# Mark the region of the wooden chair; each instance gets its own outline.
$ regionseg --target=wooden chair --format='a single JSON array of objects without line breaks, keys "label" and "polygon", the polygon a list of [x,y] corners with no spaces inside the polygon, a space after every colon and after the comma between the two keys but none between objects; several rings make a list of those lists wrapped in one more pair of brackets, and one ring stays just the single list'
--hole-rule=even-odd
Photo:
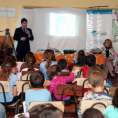
[{"label": "wooden chair", "polygon": [[60,101],[54,101],[50,102],[30,102],[29,105],[29,109],[30,109],[35,106],[37,105],[46,104],[51,104],[58,108],[63,112],[64,112],[64,102]]},{"label": "wooden chair", "polygon": [[4,93],[3,94],[4,102],[4,104],[3,104],[5,108],[10,110],[10,112],[8,116],[12,113],[13,110],[15,110],[15,114],[17,114],[17,110],[20,102],[22,100],[18,99],[15,103],[8,105],[8,104],[6,100],[6,96],[5,93],[9,93],[10,91],[10,86],[8,81],[0,81],[0,92]]},{"label": "wooden chair", "polygon": [[81,113],[83,114],[86,109],[91,108],[95,108],[99,110],[103,113],[105,109],[107,106],[112,104],[112,100],[82,100],[81,105]]},{"label": "wooden chair", "polygon": [[[22,81],[29,81],[30,74],[35,71],[22,71]],[[38,71],[37,70],[37,72],[38,72]]]},{"label": "wooden chair", "polygon": [[[87,78],[78,78],[77,81],[77,85],[81,85],[80,86],[82,85],[82,97],[84,97],[84,89],[87,88],[89,89],[88,84],[89,82]],[[104,93],[105,91],[108,95],[109,93],[109,92],[104,86]]]},{"label": "wooden chair", "polygon": [[[24,69],[29,67],[26,65],[22,65],[21,68]],[[34,65],[33,67],[37,69],[40,69],[39,65]]]},{"label": "wooden chair", "polygon": [[79,105],[78,103],[77,105],[77,101],[76,96],[80,96],[83,94],[81,93],[82,87],[81,86],[73,85],[69,85],[65,84],[67,85],[59,84],[58,83],[56,93],[59,94],[61,94],[61,102],[64,94],[65,95],[74,96],[74,103],[70,103],[72,104],[68,106],[65,106],[65,111],[64,109],[65,113],[74,114],[76,118],[77,116],[77,109]]},{"label": "wooden chair", "polygon": [[20,103],[19,103],[21,107],[18,108],[17,112],[19,113],[20,110],[23,110],[23,107],[22,102],[25,101],[25,92],[31,88],[29,85],[29,82],[27,81],[18,81],[16,82],[17,88],[18,93],[21,93],[21,99]]}]

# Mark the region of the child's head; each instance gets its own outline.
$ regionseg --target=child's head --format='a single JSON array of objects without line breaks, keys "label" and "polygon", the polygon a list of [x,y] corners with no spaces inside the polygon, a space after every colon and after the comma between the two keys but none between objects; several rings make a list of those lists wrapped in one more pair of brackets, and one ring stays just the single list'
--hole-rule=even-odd
[{"label": "child's head", "polygon": [[50,49],[47,49],[44,53],[44,57],[47,62],[46,63],[45,67],[48,69],[48,67],[51,65],[52,61],[53,57],[54,59],[54,51]]},{"label": "child's head", "polygon": [[27,55],[26,62],[26,63],[28,67],[28,71],[34,71],[33,65],[35,64],[36,60],[35,56],[33,55],[29,55],[28,57]]},{"label": "child's head", "polygon": [[115,93],[112,101],[112,105],[116,108],[118,108],[118,86],[115,91]]},{"label": "child's head", "polygon": [[45,80],[43,73],[39,71],[37,71],[39,72],[35,71],[31,73],[30,78],[30,85],[34,88],[42,88]]},{"label": "child's head", "polygon": [[98,71],[102,73],[103,73],[104,78],[106,79],[107,76],[106,75],[105,71],[98,66],[93,66],[89,68],[87,72],[87,78],[88,78],[90,74],[94,71]]},{"label": "child's head", "polygon": [[59,76],[61,71],[61,67],[58,65],[54,65],[50,67],[49,66],[48,72],[48,76],[51,80],[52,79],[57,76]]},{"label": "child's head", "polygon": [[11,47],[7,47],[6,50],[6,55],[9,56],[13,55],[13,49]]},{"label": "child's head", "polygon": [[78,57],[80,54],[85,55],[85,54],[84,50],[80,50],[78,53]]},{"label": "child's head", "polygon": [[17,66],[16,62],[15,62],[12,60],[9,60],[5,61],[2,65],[2,70],[0,76],[0,80],[6,81],[9,77],[9,76],[11,73],[11,72],[15,73],[16,71],[16,66]]},{"label": "child's head", "polygon": [[85,57],[85,64],[90,67],[95,66],[96,62],[96,57],[92,54],[91,54]]},{"label": "child's head", "polygon": [[61,68],[63,71],[63,69],[67,69],[67,61],[64,59],[60,59],[58,62],[58,64]]},{"label": "child's head", "polygon": [[102,90],[103,89],[105,84],[106,84],[105,77],[103,73],[99,71],[94,71],[90,73],[88,77],[89,82],[88,86],[95,91],[95,89],[100,88]]},{"label": "child's head", "polygon": [[31,52],[27,52],[25,56],[25,61],[26,61],[28,56],[33,55],[35,55]]},{"label": "child's head", "polygon": [[104,118],[103,114],[98,110],[93,108],[91,108],[87,109],[83,114],[83,117],[81,118]]},{"label": "child's head", "polygon": [[45,118],[43,117],[48,118],[64,118],[64,115],[62,111],[56,107],[51,104],[47,103],[48,104],[37,105],[30,109],[25,115],[19,116],[19,118],[26,118],[26,115],[30,116],[30,118]]},{"label": "child's head", "polygon": [[78,56],[77,61],[78,66],[82,67],[83,66],[85,65],[85,54],[84,53],[80,53]]}]

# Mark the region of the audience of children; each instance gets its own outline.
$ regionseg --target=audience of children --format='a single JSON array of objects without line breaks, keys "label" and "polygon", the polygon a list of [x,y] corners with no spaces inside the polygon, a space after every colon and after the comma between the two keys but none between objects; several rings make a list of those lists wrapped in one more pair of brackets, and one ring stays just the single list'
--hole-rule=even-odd
[{"label": "audience of children", "polygon": [[68,65],[66,60],[64,59],[60,59],[58,62],[58,64],[61,68],[62,72],[71,72],[67,69],[68,67]]},{"label": "audience of children", "polygon": [[40,65],[40,70],[44,75],[46,79],[46,80],[50,80],[47,75],[47,69],[51,66],[57,64],[56,60],[55,59],[54,51],[50,49],[47,49],[44,53],[44,59],[45,59]]},{"label": "audience of children", "polygon": [[[60,76],[61,69],[60,66],[56,65],[52,65],[54,66],[49,67],[48,72],[48,76],[51,80],[50,84],[49,82],[48,90],[50,91],[51,95],[54,94],[54,97],[55,101],[60,101],[61,97],[61,95],[57,94],[56,91],[56,85],[59,84],[65,84],[69,82],[72,82],[74,79],[75,66],[73,69],[70,75],[71,76]],[[65,102],[65,106],[67,106],[71,104],[71,100],[70,96],[64,95],[63,96],[63,101]]]},{"label": "audience of children", "polygon": [[[34,67],[36,60],[35,56],[32,52],[28,52],[25,57],[25,63],[21,64],[23,65],[27,65],[28,68],[23,69],[22,71],[34,71],[30,76],[30,80],[29,83],[32,88],[26,92],[25,97],[26,111],[28,111],[26,114],[21,116],[18,116],[18,118],[23,118],[27,117],[25,115],[30,115],[31,118],[35,117],[31,115],[35,115],[38,118],[42,118],[42,114],[43,116],[45,113],[45,118],[49,118],[49,116],[55,118],[63,118],[63,114],[62,111],[53,106],[45,107],[45,105],[39,106],[38,105],[33,108],[29,110],[29,103],[32,102],[41,102],[51,101],[51,95],[54,94],[54,101],[60,101],[61,97],[61,95],[56,94],[56,85],[59,84],[65,84],[74,80],[75,66],[72,70],[70,76],[60,76],[61,74],[59,73],[64,72],[69,72],[69,70],[67,70],[68,65],[66,60],[64,59],[60,59],[57,64],[55,57],[54,52],[55,51],[48,49],[44,52],[44,56],[45,60],[40,64],[40,71],[36,71],[34,70],[39,70],[35,68]],[[112,86],[110,82],[109,84],[107,78],[106,80],[106,75],[103,70],[99,67],[95,66],[96,62],[96,58],[95,56],[91,54],[87,56],[85,56],[84,50],[80,50],[77,57],[72,60],[78,65],[76,66],[82,67],[83,75],[84,78],[88,78],[89,80],[89,85],[88,83],[89,88],[94,92],[90,93],[87,93],[85,97],[82,98],[82,100],[112,100],[112,105],[109,105],[104,112],[104,115],[109,118],[113,117],[118,116],[118,87],[113,98],[113,96],[104,92],[103,92],[105,84],[107,86]],[[18,97],[17,94],[16,81],[18,81],[18,78],[16,74],[16,64],[15,59],[12,54],[13,54],[13,49],[9,47],[9,48],[6,49],[6,56],[1,50],[0,53],[0,69],[3,68],[0,72],[0,81],[9,81],[10,85],[10,91],[9,93],[5,93],[8,105],[12,104],[18,100],[19,98],[20,100],[20,94]],[[86,110],[82,116],[81,112],[81,101],[78,110],[78,114],[79,118],[91,118],[103,118],[103,116],[100,111],[97,110],[92,108]],[[71,97],[66,95],[63,95],[63,99],[61,99],[65,102],[65,106],[67,106],[71,104]],[[4,106],[4,102],[3,93],[0,92],[0,101]],[[1,112],[5,112],[5,110],[1,110],[2,108],[0,103],[0,113],[1,115],[2,113]],[[45,77],[47,81],[45,81]],[[4,118],[6,117],[5,115]]]},{"label": "audience of children", "polygon": [[85,111],[83,114],[83,117],[81,118],[104,118],[103,114],[98,110],[93,108],[90,108],[86,110]]},{"label": "audience of children", "polygon": [[[89,83],[88,85],[90,89],[92,89],[93,92],[88,94],[84,97],[83,96],[82,100],[112,100],[113,96],[104,92],[103,92],[105,84],[106,84],[105,78],[104,74],[99,71],[94,71],[90,73],[88,77]],[[81,109],[81,102],[80,102],[78,110],[78,114],[79,118],[82,118]]]},{"label": "audience of children", "polygon": [[104,115],[108,118],[118,118],[118,86],[117,88],[114,95],[112,102],[112,105],[109,105],[104,112]]},{"label": "audience of children", "polygon": [[26,110],[27,112],[29,109],[29,103],[32,102],[36,102],[47,101],[51,101],[51,97],[50,92],[46,89],[43,88],[44,83],[45,79],[43,73],[39,71],[40,72],[33,71],[35,72],[32,72],[30,76],[30,80],[29,83],[32,88],[33,89],[31,89],[27,91],[26,90],[25,96]]},{"label": "audience of children", "polygon": [[[9,93],[5,93],[6,97],[6,101],[8,104],[8,105],[13,103],[17,101],[20,97],[21,96],[17,96],[17,92],[16,81],[18,81],[18,77],[13,73],[16,73],[16,62],[15,62],[12,60],[7,60],[7,61],[3,63],[2,68],[2,70],[0,72],[0,81],[9,81],[10,85],[10,92]],[[0,92],[0,103],[4,104],[4,99],[3,94],[4,93]]]}]

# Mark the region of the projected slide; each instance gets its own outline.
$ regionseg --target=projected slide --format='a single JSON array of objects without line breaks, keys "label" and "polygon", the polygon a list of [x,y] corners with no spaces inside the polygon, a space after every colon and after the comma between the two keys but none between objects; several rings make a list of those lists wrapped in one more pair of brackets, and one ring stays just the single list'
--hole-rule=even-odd
[{"label": "projected slide", "polygon": [[76,31],[75,26],[76,20],[76,16],[71,14],[64,14],[50,13],[50,35],[61,36],[75,36],[76,32],[75,29]]}]

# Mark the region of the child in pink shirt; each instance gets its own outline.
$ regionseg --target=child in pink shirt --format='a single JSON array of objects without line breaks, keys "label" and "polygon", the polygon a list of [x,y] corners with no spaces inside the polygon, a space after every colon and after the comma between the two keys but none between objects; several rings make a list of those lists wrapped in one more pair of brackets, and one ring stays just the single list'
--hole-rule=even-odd
[{"label": "child in pink shirt", "polygon": [[[50,67],[48,71],[48,75],[51,80],[50,85],[48,87],[49,92],[50,90],[51,95],[54,94],[55,99],[54,97],[55,101],[60,101],[61,97],[61,95],[57,94],[56,93],[56,85],[59,84],[65,84],[69,82],[72,82],[74,79],[74,68],[73,70],[70,75],[71,76],[60,76],[61,69],[60,66],[56,65],[54,65]],[[67,106],[71,104],[71,100],[70,96],[64,95],[63,96],[63,101],[65,102],[65,106]]]}]

